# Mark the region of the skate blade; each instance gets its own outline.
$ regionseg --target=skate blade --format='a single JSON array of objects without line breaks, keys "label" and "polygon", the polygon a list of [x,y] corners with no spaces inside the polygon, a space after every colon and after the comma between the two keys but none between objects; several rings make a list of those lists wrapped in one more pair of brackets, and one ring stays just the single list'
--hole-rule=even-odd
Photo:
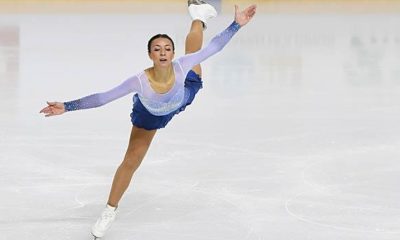
[{"label": "skate blade", "polygon": [[96,236],[92,234],[92,235],[94,238],[94,240],[100,240],[101,238],[100,237],[96,237]]}]

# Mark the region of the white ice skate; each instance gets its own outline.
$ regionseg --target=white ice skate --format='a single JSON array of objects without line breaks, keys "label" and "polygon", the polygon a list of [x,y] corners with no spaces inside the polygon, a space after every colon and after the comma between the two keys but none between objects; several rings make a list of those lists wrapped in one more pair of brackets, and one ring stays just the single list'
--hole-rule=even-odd
[{"label": "white ice skate", "polygon": [[97,221],[93,226],[91,232],[94,237],[95,240],[104,236],[107,231],[111,226],[115,219],[116,215],[117,212],[115,207],[112,207],[108,205],[106,207]]},{"label": "white ice skate", "polygon": [[198,20],[202,21],[204,26],[204,31],[207,27],[207,22],[208,20],[217,16],[217,12],[213,6],[202,0],[188,0],[188,7],[189,13],[193,20]]}]

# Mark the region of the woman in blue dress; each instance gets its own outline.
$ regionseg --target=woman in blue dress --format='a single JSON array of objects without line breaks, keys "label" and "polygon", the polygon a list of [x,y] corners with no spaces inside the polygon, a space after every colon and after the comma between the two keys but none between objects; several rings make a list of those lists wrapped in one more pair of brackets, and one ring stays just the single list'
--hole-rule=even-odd
[{"label": "woman in blue dress", "polygon": [[191,104],[196,94],[202,86],[200,63],[221,50],[227,44],[237,31],[251,20],[256,12],[256,6],[252,5],[240,12],[236,5],[234,21],[223,31],[215,36],[206,47],[202,49],[203,37],[203,31],[207,26],[207,21],[217,15],[214,8],[202,0],[188,0],[188,8],[193,21],[185,43],[185,55],[174,60],[174,43],[168,35],[158,34],[151,38],[148,43],[148,54],[154,65],[129,78],[114,88],[105,92],[93,94],[76,100],[65,102],[48,102],[48,106],[39,111],[47,117],[58,115],[72,111],[98,107],[131,93],[134,93],[133,102],[133,109],[131,115],[132,128],[128,147],[124,159],[115,174],[106,207],[97,221],[92,228],[92,234],[97,238],[103,237],[106,232],[110,227],[115,218],[119,202],[130,183],[133,175],[142,161],[158,129],[164,128],[173,117]]}]

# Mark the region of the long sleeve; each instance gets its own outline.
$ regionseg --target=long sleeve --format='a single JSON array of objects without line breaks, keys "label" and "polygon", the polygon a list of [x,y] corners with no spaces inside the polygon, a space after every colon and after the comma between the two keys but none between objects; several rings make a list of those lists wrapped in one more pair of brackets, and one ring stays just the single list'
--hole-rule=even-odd
[{"label": "long sleeve", "polygon": [[186,55],[182,57],[177,60],[182,67],[184,72],[186,73],[196,65],[202,62],[211,56],[222,50],[240,28],[240,25],[235,21],[228,26],[225,30],[213,37],[209,44],[204,48],[194,53]]},{"label": "long sleeve", "polygon": [[72,111],[76,110],[93,108],[101,106],[106,104],[112,101],[122,97],[132,92],[138,92],[142,91],[142,88],[140,80],[137,76],[134,76],[129,78],[116,87],[108,91],[100,93],[93,94],[73,101],[64,102],[65,110],[68,111]]}]

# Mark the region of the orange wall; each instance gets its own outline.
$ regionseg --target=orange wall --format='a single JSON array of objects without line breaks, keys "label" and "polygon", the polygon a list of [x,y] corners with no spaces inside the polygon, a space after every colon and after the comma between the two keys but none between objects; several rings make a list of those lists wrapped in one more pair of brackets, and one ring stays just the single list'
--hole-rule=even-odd
[{"label": "orange wall", "polygon": [[[186,12],[186,0],[90,0],[0,0],[0,13],[137,13],[146,9],[146,12],[155,13],[163,13],[167,12],[172,13],[182,13]],[[231,12],[234,4],[245,6],[255,2],[259,7],[258,11],[268,13],[400,13],[400,0],[251,0],[223,0],[222,8],[223,12]]]}]

